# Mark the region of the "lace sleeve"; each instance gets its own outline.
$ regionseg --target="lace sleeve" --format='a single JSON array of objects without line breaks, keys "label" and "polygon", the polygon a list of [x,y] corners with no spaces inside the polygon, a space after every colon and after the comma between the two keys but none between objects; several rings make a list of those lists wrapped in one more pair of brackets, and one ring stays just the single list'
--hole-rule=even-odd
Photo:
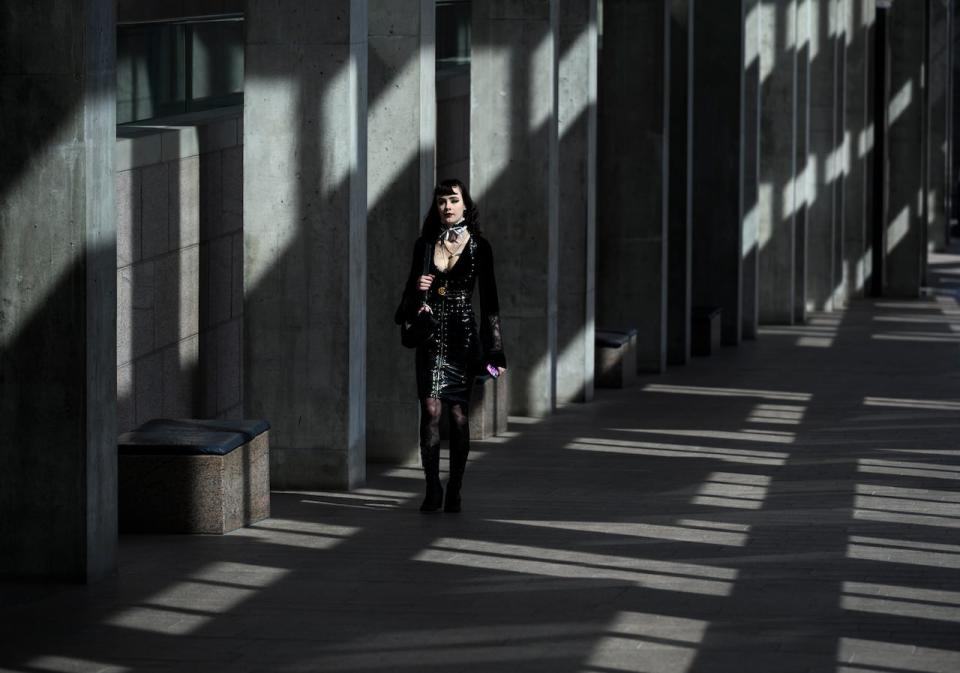
[{"label": "lace sleeve", "polygon": [[506,360],[504,355],[501,328],[501,324],[499,314],[487,314],[484,318],[482,341],[484,348],[486,362],[501,367],[506,367]]},{"label": "lace sleeve", "polygon": [[498,293],[495,277],[492,251],[489,244],[486,240],[481,240],[479,260],[478,266],[481,316],[481,341],[486,362],[501,367],[506,367],[506,362],[501,327]]}]

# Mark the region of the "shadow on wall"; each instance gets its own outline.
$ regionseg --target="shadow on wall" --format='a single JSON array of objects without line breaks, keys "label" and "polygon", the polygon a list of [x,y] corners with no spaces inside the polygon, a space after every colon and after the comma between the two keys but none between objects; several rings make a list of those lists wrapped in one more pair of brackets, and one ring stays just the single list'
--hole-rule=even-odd
[{"label": "shadow on wall", "polygon": [[[242,413],[241,367],[242,307],[242,146],[238,144],[239,120],[234,112],[226,117],[203,121],[196,126],[166,126],[145,132],[134,125],[119,128],[121,154],[135,159],[117,174],[118,234],[118,422],[121,433],[155,417],[241,417]],[[152,143],[163,148],[152,160],[137,163],[138,151]]]}]

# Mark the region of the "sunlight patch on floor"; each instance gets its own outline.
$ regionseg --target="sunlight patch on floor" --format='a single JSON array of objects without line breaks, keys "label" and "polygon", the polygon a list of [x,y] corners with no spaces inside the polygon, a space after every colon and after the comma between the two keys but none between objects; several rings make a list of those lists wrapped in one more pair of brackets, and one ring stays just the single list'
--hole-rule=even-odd
[{"label": "sunlight patch on floor", "polygon": [[43,655],[29,660],[26,665],[26,669],[33,673],[73,673],[89,671],[99,673],[128,673],[134,670],[128,667],[103,663],[81,658],[52,655]]},{"label": "sunlight patch on floor", "polygon": [[929,567],[960,568],[960,546],[947,544],[858,536],[852,536],[847,547],[846,556],[852,559],[895,563]]},{"label": "sunlight patch on floor", "polygon": [[802,421],[806,412],[806,407],[797,405],[765,404],[757,404],[750,412],[746,422],[753,423],[791,425],[799,425]]},{"label": "sunlight patch on floor", "polygon": [[624,454],[659,457],[707,459],[723,462],[775,466],[783,465],[789,454],[781,452],[761,451],[742,449],[730,449],[690,445],[580,437],[565,445],[565,449],[573,450]]},{"label": "sunlight patch on floor", "polygon": [[960,592],[860,582],[843,582],[841,607],[846,610],[903,617],[953,622],[960,622]]},{"label": "sunlight patch on floor", "polygon": [[615,428],[609,428],[610,431],[617,432],[649,434],[671,435],[681,437],[699,437],[711,439],[721,439],[767,443],[792,444],[795,440],[795,433],[786,431],[751,429],[744,429],[739,431],[700,430],[678,429]]},{"label": "sunlight patch on floor", "polygon": [[864,406],[889,407],[915,409],[945,410],[956,411],[960,411],[960,402],[956,401],[940,400],[929,400],[873,397],[866,397],[864,400]]},{"label": "sunlight patch on floor", "polygon": [[838,667],[837,673],[936,673],[954,673],[960,670],[960,652],[914,645],[852,638],[840,638],[837,654]]},{"label": "sunlight patch on floor", "polygon": [[948,502],[940,502],[929,499],[915,499],[905,498],[901,496],[891,497],[867,495],[856,495],[854,503],[855,509],[877,510],[881,511],[949,517],[960,519],[960,504]]},{"label": "sunlight patch on floor", "polygon": [[416,554],[412,560],[495,571],[577,579],[615,580],[645,588],[718,596],[728,596],[738,573],[735,569],[691,563],[671,562],[557,549],[456,538],[441,538],[428,548]]},{"label": "sunlight patch on floor", "polygon": [[596,645],[582,672],[665,673],[687,673],[694,662],[699,645],[703,640],[710,623],[705,621],[648,613],[620,612],[612,622],[606,634]]},{"label": "sunlight patch on floor", "polygon": [[188,579],[176,582],[135,605],[125,607],[102,622],[120,628],[169,635],[189,635],[216,618],[236,609],[239,605],[280,580],[290,572],[286,569],[232,562],[217,562],[200,569]]},{"label": "sunlight patch on floor", "polygon": [[267,543],[300,548],[319,549],[332,549],[362,529],[356,527],[340,526],[317,522],[298,520],[269,519],[238,529],[230,533],[230,537],[237,537],[260,540]]},{"label": "sunlight patch on floor", "polygon": [[927,332],[891,332],[889,333],[880,333],[871,335],[872,339],[884,341],[895,341],[925,343],[946,343],[953,344],[960,343],[960,334],[951,334]]},{"label": "sunlight patch on floor", "polygon": [[910,461],[899,461],[880,459],[863,458],[858,460],[858,471],[865,473],[894,475],[916,477],[923,477],[948,480],[960,480],[960,466]]},{"label": "sunlight patch on floor", "polygon": [[715,472],[710,474],[698,490],[696,495],[692,500],[692,504],[745,509],[761,509],[766,498],[771,478],[763,475],[721,472]]},{"label": "sunlight patch on floor", "polygon": [[745,525],[740,527],[743,532],[714,529],[712,523],[686,519],[681,525],[670,525],[624,522],[560,521],[491,519],[490,522],[515,525],[632,537],[646,538],[656,540],[697,543],[740,547],[745,546],[750,526]]},{"label": "sunlight patch on floor", "polygon": [[769,400],[800,401],[809,401],[813,396],[808,393],[804,393],[766,390],[710,387],[700,386],[689,386],[662,384],[648,384],[641,389],[645,392],[683,394],[728,397],[740,397],[757,398]]},{"label": "sunlight patch on floor", "polygon": [[952,490],[948,491],[942,490],[908,488],[876,484],[865,484],[861,483],[855,485],[855,492],[859,495],[883,496],[893,498],[900,498],[908,500],[919,501],[945,502],[960,503],[960,492]]}]

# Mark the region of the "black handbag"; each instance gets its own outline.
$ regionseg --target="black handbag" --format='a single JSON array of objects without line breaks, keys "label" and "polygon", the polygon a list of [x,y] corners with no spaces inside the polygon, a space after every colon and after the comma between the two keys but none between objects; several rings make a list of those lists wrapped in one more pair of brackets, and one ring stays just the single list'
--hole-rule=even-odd
[{"label": "black handbag", "polygon": [[[408,348],[417,348],[425,344],[432,336],[438,325],[437,320],[429,310],[418,311],[414,317],[407,316],[407,297],[403,296],[395,316],[395,320],[400,326],[401,341],[402,345]],[[422,275],[427,275],[429,271],[432,251],[431,246],[425,244],[424,261]],[[430,291],[423,292],[421,305],[425,305]]]}]

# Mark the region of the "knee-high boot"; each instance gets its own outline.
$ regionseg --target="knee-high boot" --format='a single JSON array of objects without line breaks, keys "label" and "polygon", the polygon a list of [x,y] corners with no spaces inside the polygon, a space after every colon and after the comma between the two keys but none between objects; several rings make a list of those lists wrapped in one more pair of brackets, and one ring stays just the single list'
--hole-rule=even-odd
[{"label": "knee-high boot", "polygon": [[450,444],[450,466],[446,497],[444,503],[444,511],[455,513],[461,511],[461,488],[470,447],[468,430],[464,428],[462,432],[451,431]]},{"label": "knee-high boot", "polygon": [[440,450],[439,444],[421,446],[421,457],[426,483],[426,490],[425,497],[420,507],[420,512],[433,512],[439,510],[443,504],[443,489],[439,474]]}]

